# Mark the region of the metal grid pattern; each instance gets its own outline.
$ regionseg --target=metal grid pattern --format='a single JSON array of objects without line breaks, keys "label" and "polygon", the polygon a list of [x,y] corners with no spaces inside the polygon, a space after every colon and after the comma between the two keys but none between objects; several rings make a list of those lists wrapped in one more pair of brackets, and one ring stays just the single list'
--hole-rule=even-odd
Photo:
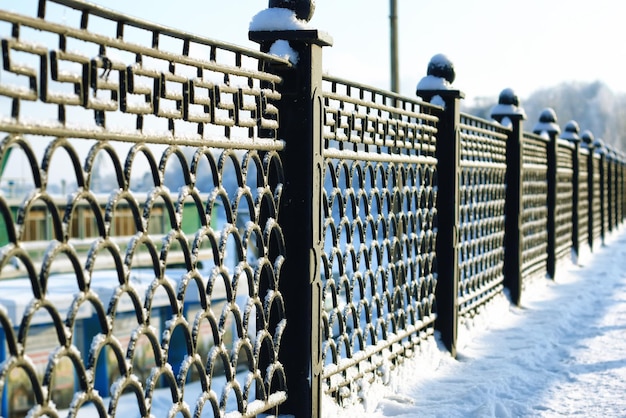
[{"label": "metal grid pattern", "polygon": [[579,214],[578,218],[579,222],[578,227],[579,241],[579,245],[581,248],[588,243],[589,233],[588,229],[589,225],[589,192],[588,179],[589,175],[588,160],[588,156],[589,150],[585,148],[579,147],[579,156],[578,160],[579,164],[579,204],[578,208]]},{"label": "metal grid pattern", "polygon": [[522,232],[523,238],[522,261],[522,277],[527,278],[537,274],[546,274],[547,248],[547,195],[548,191],[547,176],[547,151],[548,139],[537,135],[525,132],[523,136],[522,153],[523,168],[522,191],[523,195],[522,202]]},{"label": "metal grid pattern", "polygon": [[558,140],[557,169],[556,204],[555,215],[555,254],[557,260],[566,258],[571,255],[573,225],[572,224],[573,202],[573,168],[574,154],[576,150],[573,144],[565,140]]},{"label": "metal grid pattern", "polygon": [[609,200],[610,194],[610,184],[609,177],[610,163],[608,159],[606,154],[606,150],[602,150],[603,154],[601,159],[600,167],[601,165],[601,178],[602,192],[601,196],[602,202],[602,220],[601,224],[603,233],[606,235],[609,230],[610,217],[609,213],[610,209],[610,204]]},{"label": "metal grid pattern", "polygon": [[368,87],[325,76],[324,89],[324,154],[323,229],[325,250],[322,259],[323,302],[322,321],[322,353],[325,366],[323,374],[325,391],[343,404],[356,398],[364,381],[384,380],[388,370],[413,353],[423,338],[432,334],[435,317],[434,298],[437,280],[435,248],[436,238],[436,206],[437,175],[435,155],[438,108]]},{"label": "metal grid pattern", "polygon": [[508,130],[500,125],[462,114],[460,126],[461,153],[460,182],[460,209],[459,262],[460,267],[459,284],[459,314],[464,315],[474,313],[477,308],[503,290],[504,234],[505,184],[506,166],[506,143]]},{"label": "metal grid pattern", "polygon": [[220,416],[230,412],[254,416],[278,406],[286,397],[284,374],[277,356],[285,323],[283,303],[278,286],[285,246],[277,223],[282,184],[281,142],[276,139],[279,78],[261,70],[273,58],[148,23],[74,0],[41,1],[31,17],[0,10],[0,39],[3,52],[0,81],[0,159],[2,163],[0,207],[0,335],[0,389],[2,416],[118,415],[135,412],[142,416]]},{"label": "metal grid pattern", "polygon": [[601,201],[602,193],[601,188],[603,184],[602,181],[602,171],[601,167],[602,161],[601,155],[594,151],[593,158],[593,174],[592,178],[593,182],[593,207],[591,208],[593,216],[593,228],[592,233],[594,242],[601,242],[602,234],[603,214]]}]

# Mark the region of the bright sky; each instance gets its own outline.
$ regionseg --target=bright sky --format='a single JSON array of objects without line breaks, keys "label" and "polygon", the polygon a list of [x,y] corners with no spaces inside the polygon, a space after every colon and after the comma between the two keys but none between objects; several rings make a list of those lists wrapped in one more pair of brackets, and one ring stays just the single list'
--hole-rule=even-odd
[{"label": "bright sky", "polygon": [[[438,53],[445,53],[455,64],[457,76],[454,86],[465,92],[468,99],[487,96],[497,96],[502,89],[511,86],[522,98],[539,88],[552,86],[563,81],[605,81],[615,92],[626,92],[626,81],[623,74],[626,63],[626,49],[621,46],[626,34],[621,4],[613,0],[579,0],[559,1],[527,0],[523,2],[508,0],[397,0],[398,8],[400,71],[400,87],[403,94],[413,96],[417,82],[425,73],[429,58]],[[327,32],[334,38],[334,46],[325,51],[323,67],[329,74],[384,88],[389,88],[389,0],[316,0],[317,7],[311,25]],[[268,0],[91,0],[95,3],[150,21],[230,43],[258,48],[246,38],[251,17],[268,6]],[[34,13],[32,0],[0,0],[0,6],[17,12]]]},{"label": "bright sky", "polygon": [[[429,58],[438,53],[445,53],[455,64],[457,76],[454,86],[464,91],[469,99],[484,96],[497,96],[502,89],[510,86],[523,98],[540,87],[548,87],[564,81],[605,81],[615,92],[626,92],[626,80],[623,75],[626,62],[626,49],[621,46],[626,34],[621,4],[613,0],[577,0],[561,1],[527,0],[523,2],[507,0],[397,0],[399,20],[400,89],[403,94],[413,96],[416,84],[425,73]],[[334,39],[334,46],[325,52],[323,67],[330,74],[389,89],[389,2],[385,0],[317,0],[315,14],[310,25],[328,32]],[[256,48],[247,38],[248,25],[252,17],[267,6],[267,0],[131,0],[95,0],[98,4],[152,21],[223,41]]]}]

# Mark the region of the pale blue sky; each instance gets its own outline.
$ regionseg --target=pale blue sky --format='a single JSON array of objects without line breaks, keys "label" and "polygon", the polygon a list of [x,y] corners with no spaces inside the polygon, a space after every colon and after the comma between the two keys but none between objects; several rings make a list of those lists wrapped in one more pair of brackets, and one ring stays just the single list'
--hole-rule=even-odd
[{"label": "pale blue sky", "polygon": [[[507,0],[397,0],[399,15],[400,85],[402,94],[413,96],[418,81],[425,73],[428,61],[434,54],[444,53],[455,63],[457,79],[454,85],[465,92],[469,99],[482,96],[496,96],[504,87],[513,87],[522,98],[537,89],[572,80],[587,81],[603,80],[615,91],[626,92],[626,82],[623,75],[626,62],[626,28],[620,3],[614,0],[568,0],[527,0],[523,2]],[[317,0],[315,13],[311,25],[328,32],[334,39],[334,46],[326,49],[323,66],[328,73],[385,88],[389,88],[389,0]],[[92,0],[98,4],[151,21],[223,41],[256,48],[247,38],[248,25],[252,17],[267,6],[267,0]],[[0,6],[17,11],[34,0],[0,0]]]},{"label": "pale blue sky", "polygon": [[[500,90],[509,87],[515,89],[522,100],[536,89],[552,86],[564,81],[587,81],[604,80],[614,91],[626,93],[626,82],[623,75],[626,62],[626,31],[619,1],[611,0],[568,0],[527,0],[523,2],[508,0],[397,0],[399,12],[400,87],[403,94],[414,98],[416,84],[425,74],[429,58],[438,53],[444,53],[455,63],[457,76],[454,86],[465,92],[469,104],[475,98],[486,97],[495,104]],[[330,74],[382,88],[389,88],[389,0],[317,0],[316,12],[310,24],[329,33],[334,39],[334,47],[325,48],[323,67]],[[203,36],[256,49],[257,45],[248,40],[248,26],[253,16],[267,7],[267,0],[91,0],[97,4],[150,21]],[[0,8],[32,16],[36,14],[38,0],[0,0]]]},{"label": "pale blue sky", "polygon": [[[496,96],[504,87],[513,87],[522,98],[536,89],[571,80],[588,81],[603,80],[615,91],[626,92],[626,81],[623,75],[626,64],[626,26],[621,4],[613,0],[568,0],[527,0],[523,2],[506,0],[397,0],[399,16],[400,81],[401,93],[413,96],[416,84],[425,73],[428,61],[435,53],[444,53],[455,63],[457,78],[454,85],[465,92],[468,98],[483,96]],[[324,53],[324,68],[331,74],[386,88],[389,84],[389,0],[318,0],[311,25],[328,32],[334,39],[334,46]],[[246,39],[249,20],[267,5],[267,0],[183,0],[173,1],[151,0],[97,0],[99,4],[173,27],[228,42],[256,47]]]}]

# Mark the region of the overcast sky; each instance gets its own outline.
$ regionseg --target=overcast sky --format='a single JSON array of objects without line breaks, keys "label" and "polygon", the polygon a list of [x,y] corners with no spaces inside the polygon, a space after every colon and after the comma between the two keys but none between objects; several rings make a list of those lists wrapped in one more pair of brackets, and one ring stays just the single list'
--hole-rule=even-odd
[{"label": "overcast sky", "polygon": [[[444,53],[455,63],[457,78],[454,85],[465,92],[469,100],[482,96],[497,96],[503,88],[512,87],[523,98],[540,87],[548,87],[564,81],[605,81],[614,91],[626,92],[626,81],[623,75],[626,64],[626,49],[622,45],[626,35],[621,3],[611,0],[575,0],[563,1],[527,0],[523,2],[507,0],[397,0],[399,16],[400,86],[402,94],[413,96],[418,81],[425,73],[428,61],[434,54]],[[323,66],[328,73],[385,88],[389,88],[389,0],[316,0],[317,7],[311,25],[327,32],[334,38],[334,46],[326,50]],[[267,0],[93,0],[98,4],[151,21],[223,41],[256,48],[247,38],[248,25],[252,17],[267,6]],[[14,10],[33,0],[0,0],[0,5]]]}]

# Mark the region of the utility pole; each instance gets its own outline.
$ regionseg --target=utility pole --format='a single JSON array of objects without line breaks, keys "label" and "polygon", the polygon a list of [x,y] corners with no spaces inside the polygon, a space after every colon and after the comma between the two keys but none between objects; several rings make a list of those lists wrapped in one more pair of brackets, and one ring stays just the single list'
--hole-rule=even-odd
[{"label": "utility pole", "polygon": [[390,68],[391,90],[392,91],[398,94],[399,90],[398,58],[398,41],[397,18],[397,0],[390,0],[390,13],[389,17],[390,21]]}]

